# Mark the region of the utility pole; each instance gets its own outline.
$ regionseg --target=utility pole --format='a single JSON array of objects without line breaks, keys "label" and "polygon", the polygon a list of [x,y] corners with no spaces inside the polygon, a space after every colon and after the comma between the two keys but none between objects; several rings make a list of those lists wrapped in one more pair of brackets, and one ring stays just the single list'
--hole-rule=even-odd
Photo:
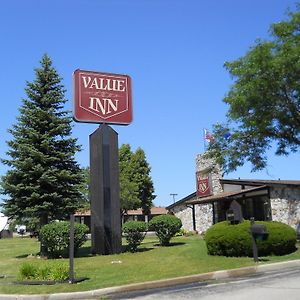
[{"label": "utility pole", "polygon": [[170,193],[170,196],[174,197],[173,198],[173,203],[175,203],[175,196],[179,195],[175,193]]}]

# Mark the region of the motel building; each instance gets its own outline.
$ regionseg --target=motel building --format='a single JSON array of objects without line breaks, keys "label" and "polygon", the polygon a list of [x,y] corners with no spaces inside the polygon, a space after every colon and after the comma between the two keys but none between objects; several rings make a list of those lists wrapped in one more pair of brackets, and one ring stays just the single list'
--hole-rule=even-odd
[{"label": "motel building", "polygon": [[200,153],[196,158],[197,191],[189,195],[167,207],[168,211],[181,219],[184,229],[188,231],[196,231],[200,234],[204,234],[209,227],[216,223],[226,220],[229,215],[238,219],[240,218],[248,220],[253,217],[257,221],[277,221],[285,223],[296,229],[299,234],[300,230],[300,180],[262,180],[240,179],[224,179],[222,176],[222,170],[214,164],[212,159],[206,159]]},{"label": "motel building", "polygon": [[[121,224],[123,224],[128,221],[142,221],[148,223],[153,217],[166,214],[169,212],[163,207],[152,207],[149,214],[148,215],[144,215],[142,209],[133,210],[129,210],[123,214],[122,215],[121,220]],[[85,211],[77,212],[75,214],[75,221],[79,223],[84,224],[88,226],[90,231],[91,231],[91,213],[90,209]]]}]

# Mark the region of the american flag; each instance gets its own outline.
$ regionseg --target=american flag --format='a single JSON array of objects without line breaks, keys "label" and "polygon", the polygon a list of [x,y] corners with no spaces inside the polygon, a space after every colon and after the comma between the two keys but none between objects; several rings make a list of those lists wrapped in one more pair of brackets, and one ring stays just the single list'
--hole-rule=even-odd
[{"label": "american flag", "polygon": [[204,138],[205,142],[209,143],[213,141],[214,139],[214,137],[212,133],[211,133],[206,129],[204,129]]}]

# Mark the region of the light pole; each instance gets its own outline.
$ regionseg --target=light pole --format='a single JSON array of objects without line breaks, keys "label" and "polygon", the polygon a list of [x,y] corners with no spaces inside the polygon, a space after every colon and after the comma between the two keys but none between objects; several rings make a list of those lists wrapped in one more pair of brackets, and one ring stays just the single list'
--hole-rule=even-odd
[{"label": "light pole", "polygon": [[175,203],[175,196],[179,195],[175,193],[170,193],[170,196],[174,197],[173,198],[173,203]]}]

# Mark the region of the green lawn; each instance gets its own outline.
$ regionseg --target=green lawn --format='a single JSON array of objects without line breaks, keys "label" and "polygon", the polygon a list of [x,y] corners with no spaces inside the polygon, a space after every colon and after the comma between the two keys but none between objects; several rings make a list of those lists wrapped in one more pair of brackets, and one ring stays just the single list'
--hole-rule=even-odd
[{"label": "green lawn", "polygon": [[[9,294],[14,293],[25,294],[52,293],[89,290],[113,286],[182,276],[209,272],[219,270],[243,267],[254,265],[253,258],[234,258],[207,256],[205,242],[198,236],[190,237],[177,237],[173,239],[171,247],[159,247],[157,238],[146,238],[138,253],[123,253],[118,255],[98,256],[90,256],[90,245],[88,242],[80,249],[79,256],[75,260],[75,267],[76,277],[88,277],[89,279],[77,284],[59,284],[51,286],[35,286],[13,285],[3,284],[9,281],[16,280],[16,278],[10,278],[0,279],[0,294]],[[26,238],[0,239],[0,275],[13,276],[17,276],[20,265],[27,261],[44,264],[49,263],[49,261],[35,257],[35,255],[39,250],[39,242],[35,239]],[[295,253],[280,257],[265,257],[262,263],[266,263],[287,260],[300,259],[300,250],[297,250]],[[61,261],[68,263],[68,259],[61,259]]]}]

